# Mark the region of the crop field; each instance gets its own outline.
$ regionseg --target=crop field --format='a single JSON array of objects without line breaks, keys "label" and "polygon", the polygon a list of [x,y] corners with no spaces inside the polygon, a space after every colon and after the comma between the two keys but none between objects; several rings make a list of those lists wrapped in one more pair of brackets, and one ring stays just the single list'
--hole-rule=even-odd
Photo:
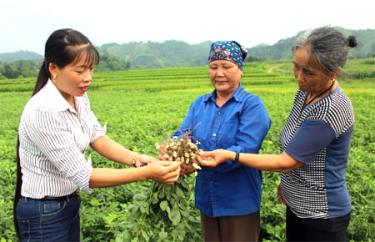
[{"label": "crop field", "polygon": [[[108,136],[130,149],[157,156],[155,145],[179,127],[192,101],[199,96],[212,91],[207,72],[207,67],[188,67],[151,70],[132,70],[124,72],[105,72],[95,73],[93,84],[88,93],[91,102],[91,106],[100,122],[107,125]],[[90,196],[82,193],[81,216],[81,229],[82,241],[202,241],[199,212],[194,208],[194,175],[183,178],[176,186],[163,186],[150,181],[130,184],[114,188],[96,189]],[[351,144],[350,157],[347,172],[347,182],[351,197],[353,209],[349,229],[349,238],[354,241],[375,241],[375,60],[371,59],[349,60],[345,72],[339,82],[342,87],[353,103],[356,121],[355,129]],[[0,242],[15,240],[12,212],[15,177],[15,151],[18,122],[24,106],[30,96],[35,83],[35,78],[21,78],[13,80],[0,80],[0,186],[1,190],[0,203]],[[261,153],[279,153],[278,136],[289,113],[297,87],[293,76],[291,63],[286,61],[278,62],[262,62],[246,63],[242,82],[246,90],[260,96],[264,102],[272,120],[272,126],[261,149]],[[276,189],[280,179],[277,173],[263,172],[263,186],[261,216],[261,238],[265,241],[285,241],[285,207],[276,201]],[[93,167],[122,167],[88,150],[93,154]]]}]

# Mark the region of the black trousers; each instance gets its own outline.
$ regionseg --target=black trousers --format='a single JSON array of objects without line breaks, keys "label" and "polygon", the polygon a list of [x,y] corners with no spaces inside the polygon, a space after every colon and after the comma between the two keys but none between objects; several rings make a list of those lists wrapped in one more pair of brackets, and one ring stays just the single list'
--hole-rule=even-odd
[{"label": "black trousers", "polygon": [[347,234],[347,229],[349,224],[350,218],[350,213],[344,216],[330,219],[305,219],[299,218],[287,207],[286,224],[286,233],[287,241],[291,242],[292,241],[348,241]]}]

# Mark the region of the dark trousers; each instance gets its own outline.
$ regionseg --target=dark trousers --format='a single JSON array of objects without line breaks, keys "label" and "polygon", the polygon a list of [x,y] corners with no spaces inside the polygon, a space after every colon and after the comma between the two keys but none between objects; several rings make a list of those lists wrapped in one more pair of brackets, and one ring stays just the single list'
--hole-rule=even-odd
[{"label": "dark trousers", "polygon": [[204,237],[204,241],[234,241],[238,242],[243,241],[258,241],[259,237],[260,229],[260,217],[259,212],[251,214],[242,216],[234,216],[218,217],[214,218],[201,214],[201,218]]},{"label": "dark trousers", "polygon": [[287,241],[348,241],[347,234],[347,229],[349,224],[350,218],[350,213],[344,216],[330,219],[302,219],[297,217],[289,208],[287,208],[286,225],[286,233]]},{"label": "dark trousers", "polygon": [[61,198],[45,199],[34,199],[23,197],[20,198],[17,205],[16,212],[17,220],[21,241],[80,241],[80,219],[79,215],[80,199],[78,195],[70,195]]}]

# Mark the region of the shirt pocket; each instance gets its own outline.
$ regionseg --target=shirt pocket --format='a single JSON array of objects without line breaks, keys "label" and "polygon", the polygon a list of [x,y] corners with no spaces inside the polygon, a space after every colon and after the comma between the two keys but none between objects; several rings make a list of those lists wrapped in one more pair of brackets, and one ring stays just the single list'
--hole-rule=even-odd
[{"label": "shirt pocket", "polygon": [[233,118],[234,119],[230,119],[227,121],[223,122],[223,123],[220,129],[220,137],[219,144],[220,148],[226,148],[236,143],[236,139],[238,131],[239,126],[239,122],[238,120]]}]

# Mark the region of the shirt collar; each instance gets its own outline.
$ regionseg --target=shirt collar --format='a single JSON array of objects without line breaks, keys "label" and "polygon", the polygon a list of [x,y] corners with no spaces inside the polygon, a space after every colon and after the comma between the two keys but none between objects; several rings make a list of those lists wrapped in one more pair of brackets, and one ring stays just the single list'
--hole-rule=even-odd
[{"label": "shirt collar", "polygon": [[[242,102],[245,94],[244,89],[242,84],[239,84],[238,88],[237,89],[234,93],[231,99],[233,98],[234,100],[238,102]],[[203,97],[203,101],[206,102],[210,100],[214,102],[215,102],[216,98],[216,89],[209,94],[207,94]]]},{"label": "shirt collar", "polygon": [[44,93],[48,99],[45,104],[50,108],[55,111],[64,111],[68,110],[72,112],[76,112],[73,107],[69,104],[56,87],[53,82],[49,79],[46,84],[44,88]]}]

